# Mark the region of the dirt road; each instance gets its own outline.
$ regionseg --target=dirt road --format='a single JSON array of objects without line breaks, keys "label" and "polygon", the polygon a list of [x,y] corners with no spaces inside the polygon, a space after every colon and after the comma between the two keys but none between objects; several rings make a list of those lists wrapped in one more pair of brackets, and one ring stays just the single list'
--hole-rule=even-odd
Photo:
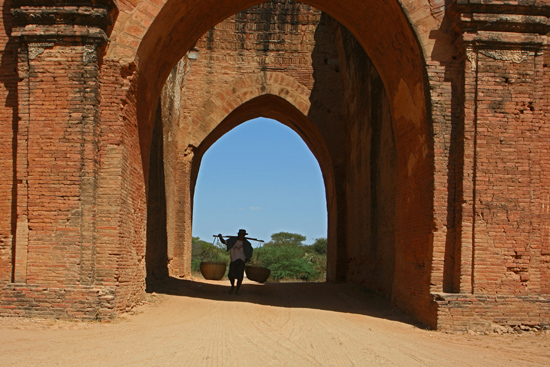
[{"label": "dirt road", "polygon": [[530,333],[519,335],[452,335],[421,329],[382,300],[352,285],[290,283],[282,284],[244,283],[241,295],[229,295],[227,281],[173,280],[167,284],[166,292],[148,296],[149,303],[112,323],[96,323],[0,318],[0,366],[13,366],[228,366],[259,367],[274,366],[477,366],[548,366],[550,362],[550,333]]}]

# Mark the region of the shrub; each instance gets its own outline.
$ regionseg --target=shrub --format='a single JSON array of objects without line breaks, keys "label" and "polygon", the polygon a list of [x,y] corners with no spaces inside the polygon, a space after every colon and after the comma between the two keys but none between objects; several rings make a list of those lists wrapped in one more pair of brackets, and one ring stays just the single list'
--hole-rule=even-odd
[{"label": "shrub", "polygon": [[212,244],[208,242],[201,240],[197,237],[192,237],[192,269],[194,263],[200,264],[201,261],[210,261],[229,262],[229,254],[226,250],[224,245],[220,243]]}]

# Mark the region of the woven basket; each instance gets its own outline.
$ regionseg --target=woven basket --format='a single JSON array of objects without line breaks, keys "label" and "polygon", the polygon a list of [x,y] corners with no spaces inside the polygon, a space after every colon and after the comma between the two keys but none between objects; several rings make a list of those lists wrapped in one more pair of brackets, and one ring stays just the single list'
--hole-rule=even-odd
[{"label": "woven basket", "polygon": [[222,262],[205,261],[200,263],[200,269],[201,273],[205,279],[210,280],[218,280],[222,279],[225,274],[226,268],[226,263]]},{"label": "woven basket", "polygon": [[266,268],[248,265],[245,268],[246,275],[248,279],[261,283],[265,282],[268,278],[270,274],[270,269]]}]

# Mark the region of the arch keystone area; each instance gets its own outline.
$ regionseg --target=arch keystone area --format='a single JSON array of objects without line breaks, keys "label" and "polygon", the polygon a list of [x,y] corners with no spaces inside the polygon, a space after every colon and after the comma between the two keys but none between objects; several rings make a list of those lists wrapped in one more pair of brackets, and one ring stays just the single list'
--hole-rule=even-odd
[{"label": "arch keystone area", "polygon": [[[253,99],[263,95],[271,95],[279,97],[289,103],[306,117],[310,107],[309,97],[310,91],[293,78],[280,73],[271,73],[271,72],[259,77],[244,77],[236,79],[233,84],[206,101],[194,114],[191,118],[190,126],[198,126],[196,132],[202,135],[191,138],[191,144],[197,147],[212,130],[232,112]],[[210,113],[210,109],[215,109],[216,113]],[[236,89],[237,93],[233,93]]]}]

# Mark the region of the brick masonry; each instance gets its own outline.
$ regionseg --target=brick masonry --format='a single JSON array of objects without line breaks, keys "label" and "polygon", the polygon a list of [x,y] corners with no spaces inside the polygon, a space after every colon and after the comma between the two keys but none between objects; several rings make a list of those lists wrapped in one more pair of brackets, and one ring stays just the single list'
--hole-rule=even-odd
[{"label": "brick masonry", "polygon": [[492,332],[496,330],[503,330],[499,327],[505,326],[506,330],[523,326],[549,329],[550,325],[550,307],[548,298],[537,296],[517,296],[481,294],[474,295],[462,294],[434,294],[434,301],[437,305],[438,318],[436,329],[460,333],[469,331],[482,332]]},{"label": "brick masonry", "polygon": [[3,288],[0,300],[2,304],[2,315],[29,317],[36,317],[65,319],[94,320],[103,321],[111,319],[114,315],[115,305],[115,293],[114,288],[83,286],[65,286],[58,288],[49,286],[45,287],[33,285],[13,283]]},{"label": "brick masonry", "polygon": [[[316,0],[305,4],[279,0],[258,5],[254,0],[140,0],[132,2],[58,0],[49,4],[36,0],[4,3],[1,32],[0,95],[0,166],[3,177],[0,186],[0,300],[0,314],[106,320],[138,303],[144,294],[146,276],[189,275],[192,193],[202,155],[215,140],[238,124],[259,115],[274,118],[297,130],[317,158],[323,173],[327,195],[329,257],[327,280],[357,282],[390,298],[392,302],[428,326],[450,331],[489,330],[495,325],[549,325],[550,249],[548,238],[548,135],[545,117],[549,109],[547,38],[550,8],[545,1],[354,1],[339,2]],[[166,218],[150,216],[158,209],[166,211]]]}]

